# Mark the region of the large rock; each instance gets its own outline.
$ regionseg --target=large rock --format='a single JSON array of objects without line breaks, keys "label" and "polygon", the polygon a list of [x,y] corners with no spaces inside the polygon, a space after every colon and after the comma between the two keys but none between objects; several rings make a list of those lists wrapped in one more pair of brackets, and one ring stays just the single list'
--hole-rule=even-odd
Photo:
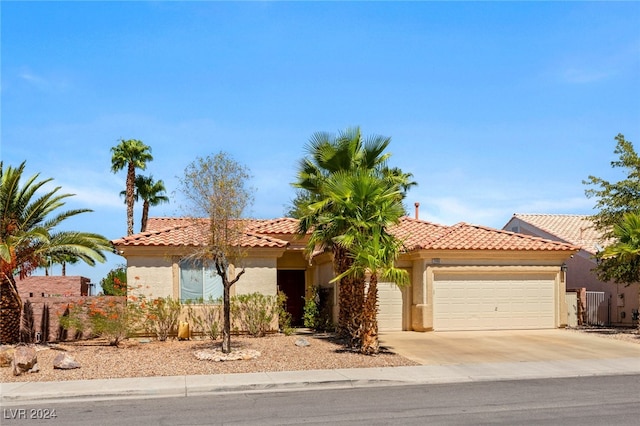
[{"label": "large rock", "polygon": [[0,367],[7,367],[11,366],[13,360],[14,348],[9,346],[1,346],[0,349]]},{"label": "large rock", "polygon": [[31,346],[16,346],[13,359],[13,373],[16,377],[24,373],[28,373],[40,371],[37,364],[37,356],[35,348]]},{"label": "large rock", "polygon": [[299,338],[295,340],[295,345],[299,347],[306,347],[310,346],[310,344],[308,340],[304,338]]},{"label": "large rock", "polygon": [[72,356],[67,353],[61,353],[55,356],[53,361],[53,365],[54,369],[71,369],[80,368],[81,366]]}]

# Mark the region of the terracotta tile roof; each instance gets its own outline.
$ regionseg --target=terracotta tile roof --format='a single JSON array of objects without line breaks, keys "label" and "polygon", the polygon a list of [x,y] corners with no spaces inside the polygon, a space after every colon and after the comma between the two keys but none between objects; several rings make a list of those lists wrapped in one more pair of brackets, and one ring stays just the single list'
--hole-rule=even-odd
[{"label": "terracotta tile roof", "polygon": [[414,219],[407,217],[403,217],[398,225],[389,230],[390,232],[403,241],[407,250],[411,250],[425,248],[433,241],[443,236],[448,232],[450,227],[421,220]]},{"label": "terracotta tile roof", "polygon": [[[579,249],[573,245],[486,227],[461,223],[451,226],[440,225],[425,221],[405,217],[390,231],[404,241],[406,250],[522,250],[553,251],[574,251]],[[151,218],[148,225],[149,230],[143,233],[136,234],[113,241],[114,246],[192,246],[205,244],[204,236],[208,220],[204,219],[197,220],[186,218]],[[246,220],[246,230],[241,243],[245,247],[264,247],[285,248],[289,243],[273,235],[294,234],[297,230],[297,220],[288,218],[269,220]]]},{"label": "terracotta tile roof", "polygon": [[[142,233],[135,234],[112,241],[115,246],[164,246],[168,247],[191,246],[198,246],[206,244],[206,228],[209,221],[205,219],[181,218],[150,218],[148,224],[148,230]],[[288,242],[271,236],[253,232],[251,228],[261,221],[257,220],[249,220],[244,234],[241,238],[241,246],[255,248],[262,247],[283,248],[287,246]]]},{"label": "terracotta tile roof", "polygon": [[575,251],[579,249],[573,245],[486,227],[461,223],[451,226],[444,226],[405,217],[401,222],[398,228],[392,230],[399,238],[403,238],[408,250],[424,249],[441,250],[523,250],[546,251]]},{"label": "terracotta tile roof", "polygon": [[187,225],[192,223],[194,219],[183,217],[149,217],[147,223],[147,231],[159,230],[167,228],[174,227],[180,225]]},{"label": "terracotta tile roof", "polygon": [[514,214],[514,217],[543,231],[554,236],[563,241],[578,246],[587,251],[594,254],[598,251],[597,247],[606,245],[601,232],[595,229],[593,223],[587,215],[552,214]]},{"label": "terracotta tile roof", "polygon": [[255,220],[253,224],[249,227],[253,232],[269,234],[286,234],[290,235],[297,234],[298,228],[298,220],[291,218],[276,218],[278,219],[266,220]]}]

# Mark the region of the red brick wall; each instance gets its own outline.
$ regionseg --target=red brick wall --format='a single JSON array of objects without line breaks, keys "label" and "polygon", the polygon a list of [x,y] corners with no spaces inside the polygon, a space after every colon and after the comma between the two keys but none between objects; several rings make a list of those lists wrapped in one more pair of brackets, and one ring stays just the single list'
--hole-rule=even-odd
[{"label": "red brick wall", "polygon": [[[49,307],[49,341],[56,341],[58,338],[59,316],[62,315],[69,304],[77,304],[79,301],[86,305],[91,304],[94,300],[98,306],[105,306],[110,300],[116,300],[121,303],[125,303],[126,297],[122,296],[91,296],[85,297],[81,296],[61,297],[32,297],[22,297],[22,303],[31,302],[34,314],[34,323],[36,332],[41,332],[41,320],[43,311],[43,307],[46,303]],[[73,340],[73,331],[69,329],[67,340]],[[90,336],[82,336],[87,339]]]},{"label": "red brick wall", "polygon": [[24,299],[31,297],[54,296],[87,296],[90,282],[90,279],[82,276],[30,276],[21,280],[19,279],[16,280],[18,289],[20,296]]}]

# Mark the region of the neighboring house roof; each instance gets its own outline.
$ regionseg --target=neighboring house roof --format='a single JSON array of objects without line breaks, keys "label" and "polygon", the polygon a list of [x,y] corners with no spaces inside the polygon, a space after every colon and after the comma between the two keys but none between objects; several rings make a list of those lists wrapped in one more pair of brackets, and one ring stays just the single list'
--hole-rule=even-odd
[{"label": "neighboring house roof", "polygon": [[[461,223],[451,226],[440,225],[404,216],[398,225],[392,228],[391,232],[403,241],[407,250],[507,250],[550,251],[578,251],[574,245],[486,227]],[[148,231],[112,241],[115,246],[193,246],[206,244],[205,238],[208,219],[170,218],[149,218]],[[297,234],[298,220],[290,218],[280,218],[270,220],[246,220],[246,227],[241,244],[245,247],[263,247],[284,248],[290,243],[275,236]]]},{"label": "neighboring house roof", "polygon": [[561,251],[577,251],[578,247],[573,245],[517,233],[480,226],[461,223],[451,226],[445,226],[419,220],[404,217],[397,228],[392,229],[393,233],[400,238],[404,239],[406,248],[410,250],[422,249],[441,250],[506,250]]},{"label": "neighboring house roof", "polygon": [[519,214],[515,213],[512,219],[518,219],[562,241],[578,246],[582,249],[592,254],[596,254],[605,244],[602,233],[594,227],[593,221],[586,215],[554,214]]}]

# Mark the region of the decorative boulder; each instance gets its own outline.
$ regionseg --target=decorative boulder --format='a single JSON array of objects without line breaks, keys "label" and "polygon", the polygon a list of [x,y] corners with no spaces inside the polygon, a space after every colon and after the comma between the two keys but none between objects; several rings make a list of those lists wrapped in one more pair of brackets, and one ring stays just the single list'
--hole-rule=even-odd
[{"label": "decorative boulder", "polygon": [[54,369],[71,369],[80,368],[81,366],[72,356],[66,353],[60,353],[55,357],[53,361],[53,365]]},{"label": "decorative boulder", "polygon": [[7,346],[3,346],[1,347],[0,348],[0,367],[7,367],[11,366],[13,360],[14,348],[12,347]]},{"label": "decorative boulder", "polygon": [[35,348],[30,346],[16,346],[13,359],[13,374],[16,376],[29,372],[30,373],[39,371],[37,364],[37,357]]},{"label": "decorative boulder", "polygon": [[299,347],[306,347],[310,346],[310,344],[308,340],[304,338],[299,338],[295,340],[295,345]]}]

